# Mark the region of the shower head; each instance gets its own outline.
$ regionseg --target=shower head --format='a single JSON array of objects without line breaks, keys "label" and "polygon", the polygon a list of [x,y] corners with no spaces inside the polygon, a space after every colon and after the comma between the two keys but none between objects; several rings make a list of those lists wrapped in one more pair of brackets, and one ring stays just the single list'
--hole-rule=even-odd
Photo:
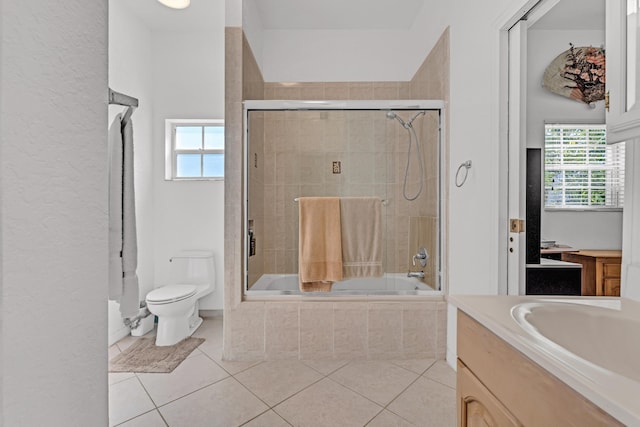
[{"label": "shower head", "polygon": [[386,113],[386,117],[390,119],[394,119],[398,120],[401,125],[406,129],[408,129],[412,128],[412,124],[415,119],[419,116],[425,114],[425,111],[420,111],[417,113],[410,119],[406,122],[392,110],[390,110]]},{"label": "shower head", "polygon": [[407,125],[394,111],[390,110],[386,113],[386,117],[389,119],[394,119],[398,120],[401,125],[406,128],[407,128]]}]

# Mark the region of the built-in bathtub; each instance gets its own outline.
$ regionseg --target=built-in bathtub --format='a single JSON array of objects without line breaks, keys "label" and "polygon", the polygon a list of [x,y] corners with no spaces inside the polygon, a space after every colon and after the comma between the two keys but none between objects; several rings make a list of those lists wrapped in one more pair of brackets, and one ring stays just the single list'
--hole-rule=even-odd
[{"label": "built-in bathtub", "polygon": [[[334,283],[331,292],[305,292],[304,294],[323,295],[417,295],[440,294],[440,292],[435,290],[418,278],[408,277],[406,273],[386,273],[383,277],[360,278],[354,278]],[[260,295],[298,295],[304,293],[299,290],[298,274],[263,274],[249,290],[249,294],[253,291],[260,291]]]}]

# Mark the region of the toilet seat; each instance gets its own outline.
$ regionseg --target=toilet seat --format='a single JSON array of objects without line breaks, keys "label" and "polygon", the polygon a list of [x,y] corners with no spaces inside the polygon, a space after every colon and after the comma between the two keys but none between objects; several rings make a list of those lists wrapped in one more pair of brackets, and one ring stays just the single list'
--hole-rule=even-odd
[{"label": "toilet seat", "polygon": [[157,304],[168,304],[186,299],[194,295],[197,290],[196,286],[190,285],[168,285],[156,289],[152,291],[147,295],[146,300],[148,303]]}]

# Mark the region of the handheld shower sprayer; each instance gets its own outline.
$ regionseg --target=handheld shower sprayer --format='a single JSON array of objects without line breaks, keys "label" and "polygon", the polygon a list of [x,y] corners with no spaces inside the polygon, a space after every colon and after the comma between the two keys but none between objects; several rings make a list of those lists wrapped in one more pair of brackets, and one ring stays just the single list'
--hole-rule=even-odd
[{"label": "handheld shower sprayer", "polygon": [[403,127],[407,128],[407,124],[393,111],[392,112],[391,110],[386,113],[386,117],[389,119],[396,119]]},{"label": "handheld shower sprayer", "polygon": [[395,119],[406,129],[408,129],[412,128],[412,124],[415,119],[419,116],[425,114],[425,111],[420,111],[417,113],[406,122],[392,110],[390,110],[386,113],[386,117],[389,119]]},{"label": "handheld shower sprayer", "polygon": [[[407,130],[409,138],[409,145],[407,155],[407,159],[403,184],[403,195],[406,200],[411,201],[416,200],[422,192],[424,177],[424,169],[423,160],[421,152],[420,142],[415,130],[412,125],[414,120],[421,115],[426,115],[425,111],[420,111],[418,112],[406,122],[392,110],[388,110],[386,114],[387,119],[395,119]],[[412,197],[407,195],[407,185],[411,155],[411,151],[413,140],[415,138],[415,144],[418,157],[418,163],[420,172],[419,181],[419,188],[416,194]]]}]

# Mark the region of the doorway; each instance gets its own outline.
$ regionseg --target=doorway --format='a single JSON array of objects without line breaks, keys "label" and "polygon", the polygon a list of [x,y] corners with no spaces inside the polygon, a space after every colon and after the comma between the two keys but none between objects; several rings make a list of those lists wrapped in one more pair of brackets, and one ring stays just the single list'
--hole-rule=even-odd
[{"label": "doorway", "polygon": [[[542,87],[542,78],[547,67],[558,55],[574,46],[604,47],[605,21],[605,0],[578,1],[574,0],[544,0],[531,6],[521,17],[514,17],[513,24],[503,30],[502,54],[502,71],[509,76],[502,101],[509,107],[503,109],[501,117],[507,122],[502,125],[503,149],[501,180],[508,183],[501,193],[505,199],[502,204],[504,224],[511,218],[526,219],[526,152],[528,148],[539,148],[542,153],[541,170],[544,174],[545,124],[605,124],[604,102],[596,102],[591,106],[553,93]],[[552,241],[556,245],[572,247],[576,249],[620,249],[622,237],[622,209],[553,209],[545,205],[544,175],[542,179],[539,239]],[[504,226],[501,237],[503,273],[499,293],[516,295],[525,293],[526,273],[525,249],[527,235],[517,227],[512,230]]]}]

